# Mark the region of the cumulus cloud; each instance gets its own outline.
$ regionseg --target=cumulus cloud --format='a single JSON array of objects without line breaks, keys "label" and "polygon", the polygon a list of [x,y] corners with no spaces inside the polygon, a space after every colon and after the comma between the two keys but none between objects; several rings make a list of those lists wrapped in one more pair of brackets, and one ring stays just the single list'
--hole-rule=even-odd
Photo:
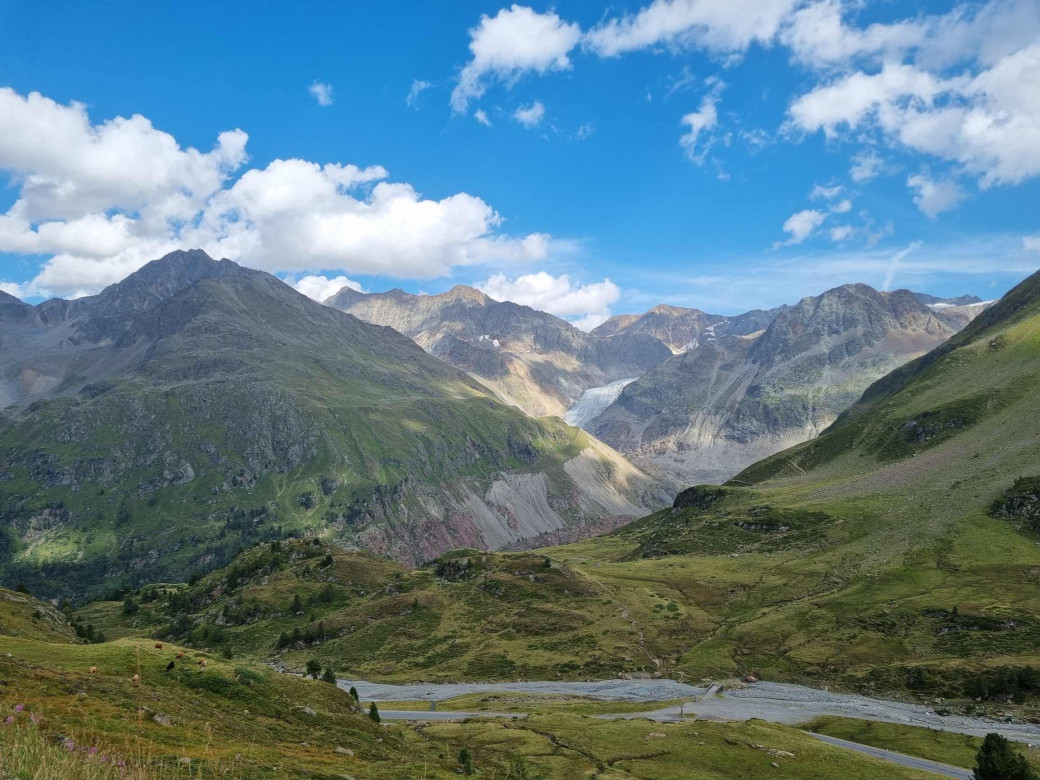
[{"label": "cumulus cloud", "polygon": [[557,316],[570,319],[575,325],[589,331],[610,317],[609,307],[620,298],[620,288],[608,279],[599,282],[582,285],[575,283],[566,273],[556,277],[544,271],[535,273],[523,275],[511,280],[503,274],[496,274],[475,286],[490,297],[502,301],[510,301],[544,311]]},{"label": "cumulus cloud", "polygon": [[532,129],[540,125],[545,115],[545,107],[541,102],[537,100],[529,106],[523,106],[519,107],[513,112],[513,119],[528,129]]},{"label": "cumulus cloud", "polygon": [[308,89],[309,93],[317,102],[320,106],[327,107],[333,105],[333,90],[332,86],[326,83],[315,81]]},{"label": "cumulus cloud", "polygon": [[543,234],[513,237],[500,233],[501,216],[481,198],[462,192],[440,198],[426,198],[407,183],[391,182],[383,167],[316,163],[299,159],[275,160],[263,169],[249,169],[234,178],[246,161],[246,134],[240,130],[222,133],[209,153],[183,146],[140,115],[92,124],[82,104],[61,105],[36,93],[23,97],[9,89],[0,89],[0,170],[9,174],[19,196],[0,220],[0,251],[47,256],[42,269],[31,283],[34,294],[78,295],[91,293],[126,276],[150,260],[188,245],[265,270],[296,273],[319,269],[420,279],[448,274],[457,266],[545,259],[553,239]]},{"label": "cumulus cloud", "polygon": [[825,220],[827,215],[821,211],[813,209],[808,209],[797,212],[788,218],[783,224],[783,230],[790,235],[788,241],[774,243],[774,248],[782,246],[794,245],[802,242],[815,232]]},{"label": "cumulus cloud", "polygon": [[511,84],[527,72],[545,73],[555,70],[566,70],[572,66],[568,55],[580,40],[581,33],[579,25],[566,22],[553,12],[538,13],[528,7],[515,4],[508,9],[503,8],[493,17],[483,15],[477,26],[470,30],[470,45],[471,59],[460,71],[458,83],[451,94],[451,107],[457,113],[464,113],[472,100],[480,98],[484,93],[488,80],[496,78]]},{"label": "cumulus cloud", "polygon": [[[1040,7],[1034,2],[1003,0],[976,7],[960,6],[947,14],[861,29],[846,27],[836,1],[808,5],[795,15],[817,15],[815,25],[806,24],[799,44],[791,36],[801,22],[795,22],[785,35],[797,54],[817,65],[840,64],[833,77],[794,100],[789,108],[790,126],[808,133],[823,131],[829,138],[873,136],[892,147],[942,160],[961,173],[977,176],[981,187],[1018,184],[1040,174]],[[878,160],[864,156],[852,171],[863,182],[882,171]]]},{"label": "cumulus cloud", "polygon": [[754,43],[768,44],[773,40],[785,18],[797,4],[797,0],[729,0],[723,3],[712,0],[655,0],[638,12],[605,20],[588,32],[584,45],[601,56],[611,57],[636,50],[661,46],[694,47],[721,54],[741,53]]},{"label": "cumulus cloud", "polygon": [[1029,236],[1023,237],[1022,245],[1024,249],[1032,251],[1040,252],[1040,235],[1036,236]]},{"label": "cumulus cloud", "polygon": [[965,194],[958,184],[952,180],[933,180],[925,172],[909,176],[906,183],[913,192],[914,202],[922,212],[931,218],[936,218],[940,213],[953,209],[964,199]]},{"label": "cumulus cloud", "polygon": [[474,113],[474,118],[477,122],[486,127],[491,127],[492,123],[487,115],[483,109],[477,109]]},{"label": "cumulus cloud", "polygon": [[406,97],[406,104],[410,107],[414,109],[418,107],[418,100],[421,94],[433,85],[429,82],[418,79],[414,79]]},{"label": "cumulus cloud", "polygon": [[359,292],[364,292],[361,284],[342,275],[331,278],[323,275],[307,275],[298,279],[286,278],[288,283],[300,292],[310,298],[320,302],[324,301],[346,287]]}]

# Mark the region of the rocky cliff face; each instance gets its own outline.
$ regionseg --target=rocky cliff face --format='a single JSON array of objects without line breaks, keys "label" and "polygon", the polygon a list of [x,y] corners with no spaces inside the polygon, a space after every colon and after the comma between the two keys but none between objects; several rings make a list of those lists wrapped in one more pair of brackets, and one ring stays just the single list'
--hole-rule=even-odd
[{"label": "rocky cliff face", "polygon": [[85,594],[117,582],[176,578],[226,562],[244,544],[293,532],[328,534],[347,546],[368,547],[413,564],[455,547],[499,548],[539,534],[645,513],[658,499],[648,478],[607,447],[558,421],[536,421],[496,400],[481,384],[429,355],[404,335],[310,301],[274,277],[194,252],[179,252],[155,262],[95,297],[30,306],[12,299],[0,299],[0,460],[0,579],[30,581],[37,593]]},{"label": "rocky cliff face", "polygon": [[956,332],[958,322],[923,303],[907,290],[884,294],[864,285],[847,285],[776,310],[764,329],[745,333],[701,331],[695,344],[634,381],[589,427],[594,434],[640,463],[686,483],[724,481],[751,463],[818,434],[859,397],[872,381],[940,344]]},{"label": "rocky cliff face", "polygon": [[496,301],[473,288],[458,286],[443,294],[420,296],[396,290],[378,294],[365,294],[346,288],[324,302],[328,305],[371,323],[388,326],[413,338],[422,348],[465,371],[496,392],[501,399],[535,417],[550,415],[563,416],[587,389],[641,374],[669,356],[670,349],[652,334],[637,331],[606,340],[587,334],[555,316],[513,303]]}]

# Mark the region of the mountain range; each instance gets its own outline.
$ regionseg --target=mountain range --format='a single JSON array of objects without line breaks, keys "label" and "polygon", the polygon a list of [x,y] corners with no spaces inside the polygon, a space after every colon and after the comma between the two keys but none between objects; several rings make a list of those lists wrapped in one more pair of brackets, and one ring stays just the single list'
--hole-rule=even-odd
[{"label": "mountain range", "polygon": [[272,276],[194,251],[174,253],[151,263],[96,296],[29,306],[7,295],[0,301],[0,442],[4,580],[24,579],[45,592],[86,594],[105,582],[176,578],[228,561],[245,543],[306,529],[329,533],[345,546],[366,547],[413,564],[460,545],[494,549],[543,533],[584,526],[598,531],[643,514],[659,500],[655,484],[616,453],[587,434],[552,418],[537,421],[497,399],[486,387],[419,348],[411,339],[310,300]]},{"label": "mountain range", "polygon": [[597,436],[669,485],[725,480],[757,459],[814,436],[832,422],[874,379],[946,340],[988,305],[972,295],[948,299],[904,291],[880,293],[865,285],[846,285],[788,306],[730,316],[710,314],[694,308],[659,305],[640,315],[616,315],[586,334],[555,316],[513,303],[496,301],[476,289],[460,286],[440,295],[412,295],[399,290],[372,294],[346,287],[324,303],[372,323],[389,326],[415,339],[421,347],[472,375],[505,401],[535,416],[555,414]]}]

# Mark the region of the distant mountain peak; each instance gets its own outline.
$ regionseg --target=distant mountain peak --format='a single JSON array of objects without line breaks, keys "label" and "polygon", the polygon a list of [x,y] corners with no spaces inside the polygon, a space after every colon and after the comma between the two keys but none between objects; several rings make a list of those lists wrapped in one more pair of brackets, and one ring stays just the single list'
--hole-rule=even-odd
[{"label": "distant mountain peak", "polygon": [[459,300],[463,300],[485,305],[492,299],[484,293],[470,286],[459,284],[453,287],[448,291],[442,294],[445,298]]},{"label": "distant mountain peak", "polygon": [[912,295],[919,301],[930,306],[938,304],[956,306],[962,306],[983,303],[982,299],[974,295],[963,295],[955,297],[943,298],[919,292],[912,292]]}]

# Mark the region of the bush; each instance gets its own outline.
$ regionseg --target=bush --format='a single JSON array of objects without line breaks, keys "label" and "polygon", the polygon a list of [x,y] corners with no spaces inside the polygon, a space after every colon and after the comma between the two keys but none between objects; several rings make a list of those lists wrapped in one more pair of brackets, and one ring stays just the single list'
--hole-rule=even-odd
[{"label": "bush", "polygon": [[458,760],[461,770],[464,775],[472,775],[474,771],[472,756],[468,748],[464,747],[459,751]]},{"label": "bush", "polygon": [[314,679],[318,679],[322,669],[321,663],[314,659],[312,659],[307,661],[306,666],[306,675],[311,677]]}]

